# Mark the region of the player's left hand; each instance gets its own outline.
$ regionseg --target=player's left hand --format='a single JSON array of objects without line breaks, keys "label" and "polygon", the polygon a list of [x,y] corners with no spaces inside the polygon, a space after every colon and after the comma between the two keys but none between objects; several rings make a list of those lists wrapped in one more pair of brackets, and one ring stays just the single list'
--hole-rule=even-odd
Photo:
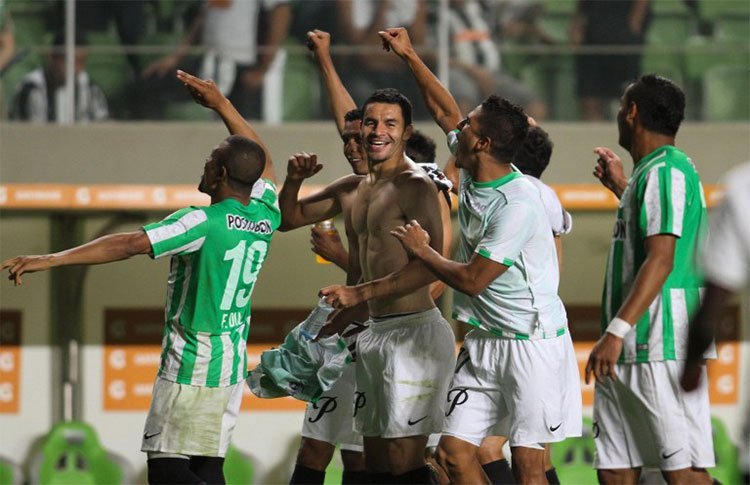
[{"label": "player's left hand", "polygon": [[199,104],[211,109],[217,109],[222,103],[226,101],[226,97],[221,92],[216,84],[213,80],[204,80],[190,74],[181,70],[177,70],[177,77],[186,87],[195,101]]},{"label": "player's left hand", "polygon": [[9,273],[8,279],[13,281],[15,286],[19,286],[23,285],[21,277],[24,273],[29,273],[46,270],[52,267],[52,255],[31,255],[29,256],[20,256],[3,261],[0,265],[0,271],[8,269]]},{"label": "player's left hand", "polygon": [[430,236],[420,225],[416,220],[412,220],[404,226],[398,226],[389,233],[397,238],[410,253],[415,253],[421,249],[429,246],[430,240]]},{"label": "player's left hand", "polygon": [[334,308],[339,309],[347,308],[355,306],[365,301],[364,293],[356,286],[331,285],[320,290],[319,294],[321,297],[325,297],[327,303]]},{"label": "player's left hand", "polygon": [[702,365],[700,362],[686,361],[683,370],[680,383],[683,390],[687,392],[691,392],[698,388],[701,382],[702,370]]},{"label": "player's left hand", "polygon": [[621,352],[623,344],[623,339],[612,334],[606,332],[594,346],[589,357],[585,370],[585,380],[586,384],[590,384],[590,378],[592,374],[599,383],[603,383],[607,377],[617,380],[615,369],[616,364]]}]

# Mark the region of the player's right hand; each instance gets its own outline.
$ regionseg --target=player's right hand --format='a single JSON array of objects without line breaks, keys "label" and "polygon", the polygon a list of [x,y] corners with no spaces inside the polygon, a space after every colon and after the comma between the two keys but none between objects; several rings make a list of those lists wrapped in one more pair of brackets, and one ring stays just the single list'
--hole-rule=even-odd
[{"label": "player's right hand", "polygon": [[24,273],[29,273],[46,270],[52,267],[52,257],[49,255],[31,255],[29,256],[20,256],[3,261],[0,265],[0,271],[8,269],[9,273],[8,279],[13,281],[15,286],[19,286],[23,285],[21,277]]},{"label": "player's right hand", "polygon": [[315,29],[307,33],[307,46],[316,56],[330,51],[330,34],[321,30]]},{"label": "player's right hand", "polygon": [[622,160],[613,151],[605,147],[595,147],[594,152],[598,155],[597,163],[594,168],[593,174],[603,185],[609,189],[619,197],[627,184],[627,179],[625,175]]},{"label": "player's right hand", "polygon": [[204,80],[185,72],[181,70],[177,70],[176,76],[186,87],[195,101],[199,104],[212,109],[218,109],[221,104],[227,99],[221,92],[216,84],[213,80]]},{"label": "player's right hand", "polygon": [[389,28],[377,33],[381,37],[383,49],[387,51],[391,50],[400,57],[403,57],[413,49],[411,41],[407,30],[401,26],[397,28]]},{"label": "player's right hand", "polygon": [[300,152],[293,155],[288,159],[287,172],[287,179],[296,180],[303,180],[311,177],[319,172],[324,166],[317,161],[317,155],[313,153]]}]

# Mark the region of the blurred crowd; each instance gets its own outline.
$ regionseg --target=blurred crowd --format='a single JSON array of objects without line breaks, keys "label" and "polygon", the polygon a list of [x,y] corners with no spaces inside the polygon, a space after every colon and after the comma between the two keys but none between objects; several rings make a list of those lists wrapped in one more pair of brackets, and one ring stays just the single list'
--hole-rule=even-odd
[{"label": "blurred crowd", "polygon": [[[423,57],[437,71],[441,33],[448,39],[448,84],[462,107],[471,107],[492,92],[518,103],[537,119],[592,120],[613,119],[622,85],[644,72],[657,72],[680,83],[689,95],[688,116],[698,120],[747,120],[750,115],[750,1],[734,0],[450,0],[444,12],[436,0],[78,0],[76,4],[74,119],[79,122],[105,120],[202,120],[207,115],[193,106],[173,75],[177,68],[213,79],[246,117],[278,122],[326,117],[327,102],[303,40],[307,31],[317,28],[331,33],[334,58],[353,97],[358,103],[377,87],[396,87],[414,101],[416,119],[428,116],[412,78],[395,57],[383,53],[376,32],[390,26],[406,26]],[[61,0],[0,0],[0,107],[3,119],[53,123],[67,116],[62,92],[65,85],[65,2]]]}]

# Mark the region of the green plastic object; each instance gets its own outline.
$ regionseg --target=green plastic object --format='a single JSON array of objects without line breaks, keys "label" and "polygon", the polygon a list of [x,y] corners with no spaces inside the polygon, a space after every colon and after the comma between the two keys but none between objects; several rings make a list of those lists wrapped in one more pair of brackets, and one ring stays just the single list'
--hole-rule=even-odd
[{"label": "green plastic object", "polygon": [[716,467],[709,469],[709,473],[720,482],[725,485],[732,485],[742,483],[738,460],[738,448],[731,440],[728,435],[725,425],[720,419],[714,416],[711,420]]},{"label": "green plastic object", "polygon": [[588,418],[583,418],[583,432],[581,438],[569,438],[562,442],[551,444],[551,459],[561,483],[569,483],[579,485],[598,485],[596,472],[593,466],[595,447],[592,431],[592,421]]},{"label": "green plastic object", "polygon": [[253,458],[249,455],[243,453],[231,444],[225,456],[223,471],[227,485],[252,485],[255,475],[255,467]]},{"label": "green plastic object", "polygon": [[24,482],[20,467],[6,458],[0,456],[0,485],[16,485]]},{"label": "green plastic object", "polygon": [[82,422],[63,422],[55,425],[44,440],[41,450],[41,458],[38,464],[38,469],[32,472],[39,484],[120,484],[124,482],[124,473],[121,467],[112,459],[101,445],[97,435],[91,426]]}]

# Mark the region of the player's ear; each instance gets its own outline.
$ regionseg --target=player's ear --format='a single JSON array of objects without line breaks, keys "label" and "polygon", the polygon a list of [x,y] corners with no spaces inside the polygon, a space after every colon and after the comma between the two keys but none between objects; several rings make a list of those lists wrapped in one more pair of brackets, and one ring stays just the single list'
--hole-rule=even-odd
[{"label": "player's ear", "polygon": [[414,125],[410,124],[405,128],[403,139],[406,140],[410,139],[412,137],[413,131],[413,126]]},{"label": "player's ear", "polygon": [[475,150],[479,152],[489,152],[491,144],[490,138],[485,136],[481,136],[476,139],[475,145]]}]

